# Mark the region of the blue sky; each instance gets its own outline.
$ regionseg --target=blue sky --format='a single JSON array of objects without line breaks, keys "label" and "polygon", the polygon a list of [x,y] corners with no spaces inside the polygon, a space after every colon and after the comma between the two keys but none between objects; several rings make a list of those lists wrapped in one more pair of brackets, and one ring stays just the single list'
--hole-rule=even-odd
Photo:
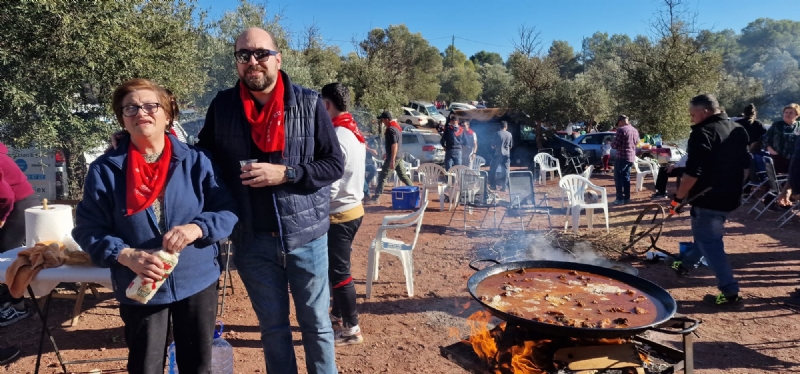
[{"label": "blue sky", "polygon": [[[353,49],[350,39],[362,40],[369,30],[403,23],[413,32],[419,32],[432,44],[442,50],[448,46],[455,35],[455,46],[469,56],[481,50],[497,52],[505,58],[513,50],[512,42],[520,25],[537,26],[546,47],[555,39],[567,41],[578,51],[583,37],[588,37],[597,31],[627,34],[633,37],[638,34],[647,34],[655,12],[659,10],[660,0],[561,0],[429,1],[408,0],[398,1],[374,0],[370,1],[340,0],[269,0],[267,10],[272,14],[281,10],[286,18],[285,24],[291,31],[298,32],[308,25],[316,22],[328,44],[338,44],[345,54]],[[738,31],[757,18],[798,19],[798,0],[686,0],[689,9],[697,14],[697,25],[704,29],[720,30],[729,28]],[[198,0],[200,7],[208,10],[213,18],[238,6],[238,0]],[[250,0],[258,4],[262,0]]]}]

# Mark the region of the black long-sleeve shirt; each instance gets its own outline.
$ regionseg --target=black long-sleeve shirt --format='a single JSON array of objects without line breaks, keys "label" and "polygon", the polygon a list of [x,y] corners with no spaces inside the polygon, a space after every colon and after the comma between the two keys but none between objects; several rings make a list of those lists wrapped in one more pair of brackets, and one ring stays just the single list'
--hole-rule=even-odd
[{"label": "black long-sleeve shirt", "polygon": [[[331,184],[341,178],[343,171],[343,156],[330,118],[321,99],[318,99],[315,111],[315,138],[314,161],[305,164],[291,165],[296,171],[296,177],[294,183],[304,190],[313,191]],[[256,231],[279,232],[278,216],[273,203],[273,187],[250,188],[250,195],[251,203],[260,209],[253,209],[253,229]],[[210,105],[204,125],[198,136],[198,141],[197,145],[208,150],[214,156],[216,149],[214,141],[215,136],[214,105]],[[251,158],[264,162],[270,159],[269,154],[261,151],[251,139],[250,150]],[[257,110],[262,109],[257,103]]]}]

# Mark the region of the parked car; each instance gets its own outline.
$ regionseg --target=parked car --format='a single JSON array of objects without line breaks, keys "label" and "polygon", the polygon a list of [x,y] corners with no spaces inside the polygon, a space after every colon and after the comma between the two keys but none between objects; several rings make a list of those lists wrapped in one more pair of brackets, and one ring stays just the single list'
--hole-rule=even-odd
[{"label": "parked car", "polygon": [[402,146],[401,150],[406,153],[410,154],[422,163],[429,163],[444,164],[445,151],[441,144],[441,136],[438,134],[416,130],[404,131],[402,135]]},{"label": "parked car", "polygon": [[429,102],[419,101],[412,101],[408,103],[407,107],[411,108],[417,111],[426,116],[431,117],[427,125],[430,127],[435,127],[439,125],[444,125],[446,121],[446,117],[439,112],[433,104]]},{"label": "parked car", "polygon": [[462,103],[454,102],[449,105],[448,109],[451,110],[469,110],[476,109],[477,107],[473,105],[465,103]]},{"label": "parked car", "polygon": [[[600,164],[602,155],[601,147],[608,139],[613,143],[616,132],[598,132],[581,135],[573,142],[580,146],[584,151],[592,164]],[[660,164],[674,163],[679,161],[686,151],[677,147],[665,145],[659,148],[650,145],[637,149],[636,153],[638,157],[654,159]],[[610,159],[612,163],[616,158],[616,150],[612,149]]]},{"label": "parked car", "polygon": [[419,127],[427,125],[430,120],[430,117],[426,116],[411,108],[406,107],[402,107],[403,113],[397,118],[398,122]]}]

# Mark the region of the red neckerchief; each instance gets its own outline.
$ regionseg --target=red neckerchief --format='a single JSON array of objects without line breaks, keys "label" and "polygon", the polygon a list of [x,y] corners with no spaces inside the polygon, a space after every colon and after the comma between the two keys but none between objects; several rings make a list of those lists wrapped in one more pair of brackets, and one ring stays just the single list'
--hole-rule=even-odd
[{"label": "red neckerchief", "polygon": [[402,132],[402,129],[395,120],[391,120],[386,130],[387,130],[388,132],[389,128],[393,127],[397,129],[400,132]]},{"label": "red neckerchief", "polygon": [[172,149],[171,142],[167,135],[164,135],[165,143],[161,156],[158,161],[151,164],[146,163],[143,156],[131,141],[129,145],[127,157],[128,161],[126,173],[126,215],[131,216],[144,210],[151,205],[160,195],[166,184],[170,163],[172,156]]},{"label": "red neckerchief", "polygon": [[475,132],[471,129],[469,129],[468,131],[467,129],[467,134],[469,135],[473,135],[474,133]]},{"label": "red neckerchief", "polygon": [[339,115],[332,119],[334,127],[342,127],[347,129],[351,131],[362,144],[365,143],[365,139],[359,130],[355,121],[350,113],[346,112]]},{"label": "red neckerchief", "polygon": [[249,91],[242,82],[239,83],[240,89],[240,97],[243,103],[244,110],[247,120],[251,126],[251,137],[260,150],[266,153],[275,152],[282,152],[285,146],[284,127],[283,121],[284,117],[284,87],[281,74],[278,74],[276,84],[273,90],[270,100],[265,103],[260,112],[258,112],[254,101]]},{"label": "red neckerchief", "polygon": [[459,126],[457,132],[456,130],[455,136],[459,137],[460,136],[463,134],[463,130],[464,131],[462,126]]}]

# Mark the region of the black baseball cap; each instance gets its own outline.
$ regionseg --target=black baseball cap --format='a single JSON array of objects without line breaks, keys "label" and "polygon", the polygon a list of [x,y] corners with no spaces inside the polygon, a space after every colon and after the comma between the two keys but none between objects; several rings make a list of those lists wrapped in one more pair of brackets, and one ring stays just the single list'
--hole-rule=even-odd
[{"label": "black baseball cap", "polygon": [[622,120],[628,119],[628,116],[627,116],[623,114],[622,114],[618,116],[617,121],[618,122]]},{"label": "black baseball cap", "polygon": [[389,111],[384,111],[376,118],[379,119],[389,119],[389,120],[393,119],[392,113]]}]

